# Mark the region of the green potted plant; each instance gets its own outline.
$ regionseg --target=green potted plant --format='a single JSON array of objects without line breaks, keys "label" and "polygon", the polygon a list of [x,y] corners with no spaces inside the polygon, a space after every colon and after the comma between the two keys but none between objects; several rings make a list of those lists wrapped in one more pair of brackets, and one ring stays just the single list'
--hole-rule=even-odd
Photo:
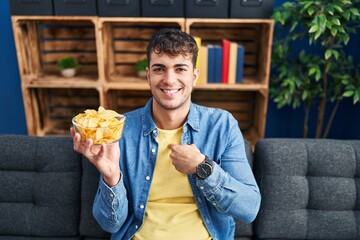
[{"label": "green potted plant", "polygon": [[[281,6],[274,10],[275,32],[272,60],[272,73],[269,90],[270,96],[279,108],[287,105],[296,108],[303,106],[305,111],[304,124],[304,137],[308,137],[308,128],[310,111],[313,107],[317,107],[316,138],[327,138],[331,125],[342,100],[347,97],[351,97],[355,105],[360,101],[360,81],[359,66],[355,66],[352,57],[343,50],[350,40],[351,34],[355,34],[360,22],[360,16],[359,12],[360,0],[295,0],[290,2],[286,2]],[[298,53],[292,48],[294,42],[302,46],[303,50]],[[330,115],[326,118],[325,112],[330,102],[332,107]]]},{"label": "green potted plant", "polygon": [[148,67],[148,63],[146,59],[142,59],[138,61],[135,64],[135,68],[139,77],[144,77],[142,78],[146,77],[146,68]]},{"label": "green potted plant", "polygon": [[69,56],[65,56],[65,57],[60,58],[57,63],[57,67],[61,72],[61,74],[65,77],[73,77],[76,73],[76,69],[78,66],[78,62],[74,58]]}]

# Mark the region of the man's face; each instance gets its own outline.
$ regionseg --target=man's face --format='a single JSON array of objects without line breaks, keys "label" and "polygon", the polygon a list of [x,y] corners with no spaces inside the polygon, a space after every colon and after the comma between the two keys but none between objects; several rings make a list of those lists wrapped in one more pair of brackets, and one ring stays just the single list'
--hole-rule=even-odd
[{"label": "man's face", "polygon": [[148,80],[152,94],[155,100],[153,104],[155,104],[159,107],[166,110],[174,110],[184,108],[186,110],[190,103],[191,93],[198,77],[198,70],[194,68],[191,60],[191,56],[185,56],[180,55],[173,57],[163,54],[159,55],[153,52],[151,55],[151,59],[147,73]]}]

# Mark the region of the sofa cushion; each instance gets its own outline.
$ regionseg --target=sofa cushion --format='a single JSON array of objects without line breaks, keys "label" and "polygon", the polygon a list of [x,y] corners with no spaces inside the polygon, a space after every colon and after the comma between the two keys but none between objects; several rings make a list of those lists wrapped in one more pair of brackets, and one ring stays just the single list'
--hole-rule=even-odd
[{"label": "sofa cushion", "polygon": [[31,237],[49,237],[44,239],[62,239],[61,237],[69,239],[77,239],[79,222],[80,202],[81,162],[80,155],[73,151],[72,140],[70,137],[34,137],[15,135],[0,135],[0,211],[1,215],[0,220],[0,236],[4,236],[7,239],[14,239],[16,235],[20,237],[15,239],[36,239]]},{"label": "sofa cushion", "polygon": [[261,239],[360,239],[360,180],[360,141],[311,139],[266,139],[257,143],[255,150],[255,173],[262,196],[261,208],[255,223],[256,236]]},{"label": "sofa cushion", "polygon": [[95,166],[88,161],[85,157],[82,157],[82,170],[83,168],[81,191],[81,204],[80,227],[80,235],[84,236],[84,240],[89,240],[110,239],[110,234],[102,230],[94,218],[92,214],[93,200],[94,202],[95,195],[98,188],[99,179],[100,179],[99,173]]}]

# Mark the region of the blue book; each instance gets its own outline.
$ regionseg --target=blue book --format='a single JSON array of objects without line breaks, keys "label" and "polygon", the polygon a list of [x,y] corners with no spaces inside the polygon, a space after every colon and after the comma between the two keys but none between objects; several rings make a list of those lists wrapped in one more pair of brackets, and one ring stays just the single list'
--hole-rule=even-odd
[{"label": "blue book", "polygon": [[207,82],[210,83],[214,83],[215,79],[215,74],[214,76],[215,70],[214,72],[215,62],[214,64],[215,58],[215,50],[214,45],[208,45],[208,72],[207,76],[208,76]]},{"label": "blue book", "polygon": [[217,83],[221,83],[222,81],[222,50],[223,52],[222,46],[217,46],[216,44],[215,49],[215,53],[214,70],[214,82]]},{"label": "blue book", "polygon": [[243,75],[244,61],[244,57],[245,51],[244,46],[240,45],[238,45],[238,47],[237,52],[238,50],[237,58],[236,75],[236,83],[241,83],[243,79]]}]

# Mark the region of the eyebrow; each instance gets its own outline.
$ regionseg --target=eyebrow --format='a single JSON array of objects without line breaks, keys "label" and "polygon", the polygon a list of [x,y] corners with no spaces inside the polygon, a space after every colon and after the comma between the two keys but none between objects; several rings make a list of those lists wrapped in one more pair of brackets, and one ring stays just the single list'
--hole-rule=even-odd
[{"label": "eyebrow", "polygon": [[[160,64],[156,63],[152,65],[151,68],[154,67],[160,67],[165,68],[165,65],[164,64]],[[174,67],[188,67],[188,68],[190,67],[186,64],[175,64]]]}]

